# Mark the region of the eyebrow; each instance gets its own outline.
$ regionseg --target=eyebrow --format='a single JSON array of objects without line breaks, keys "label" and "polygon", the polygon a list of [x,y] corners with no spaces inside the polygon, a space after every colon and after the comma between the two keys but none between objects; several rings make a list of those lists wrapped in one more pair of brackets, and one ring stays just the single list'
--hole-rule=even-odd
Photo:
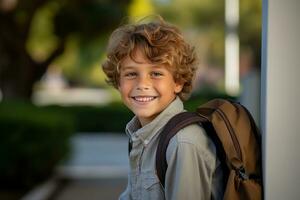
[{"label": "eyebrow", "polygon": [[[121,69],[122,71],[126,70],[130,70],[138,68],[138,66],[133,66],[129,65],[127,66],[122,66]],[[150,65],[149,67],[156,69],[165,69],[165,67],[163,66],[151,65],[153,66]]]},{"label": "eyebrow", "polygon": [[120,71],[131,70],[133,70],[137,68],[133,66],[122,66],[120,69]]}]

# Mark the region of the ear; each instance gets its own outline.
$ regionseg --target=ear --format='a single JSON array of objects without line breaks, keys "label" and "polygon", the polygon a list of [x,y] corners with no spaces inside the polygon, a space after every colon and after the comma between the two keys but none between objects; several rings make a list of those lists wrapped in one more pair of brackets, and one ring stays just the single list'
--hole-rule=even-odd
[{"label": "ear", "polygon": [[120,78],[120,74],[117,80],[117,84],[116,82],[115,89],[117,89],[119,92],[121,89]]},{"label": "ear", "polygon": [[174,90],[176,94],[180,93],[182,91],[183,87],[183,85],[185,84],[176,82],[175,85]]}]

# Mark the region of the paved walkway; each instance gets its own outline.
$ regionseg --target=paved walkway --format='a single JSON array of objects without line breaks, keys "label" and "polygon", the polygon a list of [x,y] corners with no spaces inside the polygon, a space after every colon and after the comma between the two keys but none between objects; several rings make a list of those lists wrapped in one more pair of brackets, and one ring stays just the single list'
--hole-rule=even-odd
[{"label": "paved walkway", "polygon": [[128,146],[128,140],[125,134],[115,134],[111,133],[103,134],[91,134],[84,133],[75,135],[72,139],[72,154],[70,158],[64,163],[58,167],[58,173],[65,177],[74,178],[127,178],[128,166],[127,152]]},{"label": "paved walkway", "polygon": [[[45,185],[23,198],[23,200],[95,200],[113,200],[117,199],[119,195],[125,188],[127,183],[128,163],[127,156],[128,140],[125,134],[94,134],[82,133],[74,136],[71,141],[72,145],[72,153],[68,160],[62,163],[57,169],[57,178],[52,181],[48,181]],[[41,197],[43,196],[47,196],[47,198]]]},{"label": "paved walkway", "polygon": [[58,173],[63,177],[68,178],[68,182],[52,200],[82,200],[86,199],[93,200],[97,200],[101,199],[110,200],[116,199],[126,186],[128,169],[127,150],[127,144],[128,140],[126,136],[121,134],[78,134],[72,139],[73,153],[69,160],[58,167]]}]

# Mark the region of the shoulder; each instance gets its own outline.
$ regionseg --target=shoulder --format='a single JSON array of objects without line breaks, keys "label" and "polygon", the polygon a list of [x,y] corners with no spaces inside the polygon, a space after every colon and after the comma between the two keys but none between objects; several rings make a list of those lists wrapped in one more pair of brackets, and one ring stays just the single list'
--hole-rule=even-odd
[{"label": "shoulder", "polygon": [[214,160],[216,156],[216,150],[215,146],[213,142],[202,127],[196,124],[192,124],[182,129],[171,139],[167,149],[167,159],[173,154],[177,151],[178,153],[178,151],[184,154],[185,151],[195,151],[195,154],[203,156],[210,160],[212,159]]},{"label": "shoulder", "polygon": [[187,126],[179,131],[178,132],[175,136],[171,139],[170,144],[172,143],[176,144],[181,143],[188,143],[195,146],[196,148],[200,148],[205,149],[214,147],[213,141],[210,138],[205,130],[200,125],[196,124],[192,124],[192,125]]},{"label": "shoulder", "polygon": [[190,143],[196,145],[204,144],[208,142],[210,140],[205,130],[200,125],[196,124],[192,124],[192,125],[187,126],[179,131],[178,132],[174,138],[176,138],[177,142],[185,142]]}]

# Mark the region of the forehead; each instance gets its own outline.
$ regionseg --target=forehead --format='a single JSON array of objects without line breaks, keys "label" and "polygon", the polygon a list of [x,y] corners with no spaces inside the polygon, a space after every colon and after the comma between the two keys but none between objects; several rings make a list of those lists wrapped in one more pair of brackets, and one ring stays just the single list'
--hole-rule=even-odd
[{"label": "forehead", "polygon": [[166,69],[173,72],[173,71],[170,66],[166,65],[168,64],[155,63],[148,59],[143,50],[142,50],[138,47],[139,48],[135,48],[131,53],[132,54],[125,57],[124,57],[120,64],[120,70],[133,69],[137,68],[146,67],[149,69]]},{"label": "forehead", "polygon": [[153,64],[149,59],[148,60],[141,50],[137,49],[131,53],[131,55],[126,56],[122,61],[120,66],[123,70],[127,68],[132,68],[140,66],[147,66],[152,67],[150,66],[155,66],[154,62]]},{"label": "forehead", "polygon": [[[133,60],[129,57],[123,61],[123,64],[119,67],[121,67],[120,69],[121,71],[132,70],[151,70],[160,69],[160,70],[164,69],[169,70],[163,65],[159,65],[151,63],[145,62],[137,62]],[[141,61],[140,59],[139,61]]]},{"label": "forehead", "polygon": [[138,48],[134,49],[130,54],[131,55],[126,56],[123,61],[123,64],[131,63],[133,62],[143,64],[151,64],[151,61],[147,59],[147,58],[143,52],[143,51]]}]

